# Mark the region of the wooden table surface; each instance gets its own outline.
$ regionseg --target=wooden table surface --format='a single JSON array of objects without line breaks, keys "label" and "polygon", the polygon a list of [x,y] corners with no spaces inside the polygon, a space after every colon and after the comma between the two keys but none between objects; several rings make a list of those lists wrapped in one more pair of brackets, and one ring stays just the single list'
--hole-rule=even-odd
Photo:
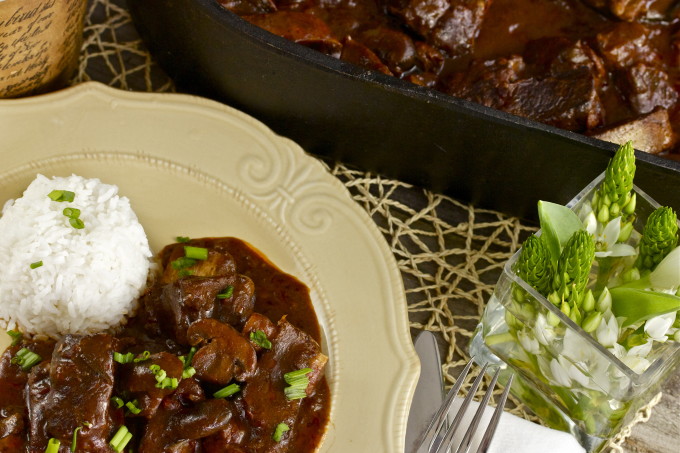
[{"label": "wooden table surface", "polygon": [[680,370],[668,381],[663,390],[663,395],[661,401],[655,407],[649,420],[645,423],[638,424],[633,430],[631,437],[626,442],[624,451],[628,453],[680,453]]}]

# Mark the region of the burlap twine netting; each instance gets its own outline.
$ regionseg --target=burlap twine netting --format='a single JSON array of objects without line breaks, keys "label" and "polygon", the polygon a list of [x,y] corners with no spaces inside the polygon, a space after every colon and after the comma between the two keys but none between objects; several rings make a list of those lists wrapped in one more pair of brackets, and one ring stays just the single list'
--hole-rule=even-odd
[{"label": "burlap twine netting", "polygon": [[[351,170],[341,164],[335,164],[329,168],[346,186],[354,199],[369,213],[385,236],[397,259],[406,288],[410,323],[413,335],[424,329],[440,333],[444,359],[443,372],[448,385],[452,384],[468,358],[467,345],[504,263],[534,229],[517,219],[493,211],[478,209],[447,197],[368,173]],[[123,0],[91,0],[86,20],[80,67],[74,83],[94,80],[125,90],[165,92],[174,92],[174,84],[154,62],[134,29]],[[622,447],[634,424],[648,420],[652,408],[660,398],[659,394],[610,444],[609,451],[624,452]],[[541,422],[515,399],[510,412],[530,420]],[[471,373],[465,385],[469,387],[477,373]],[[487,389],[481,388],[480,395]]]}]

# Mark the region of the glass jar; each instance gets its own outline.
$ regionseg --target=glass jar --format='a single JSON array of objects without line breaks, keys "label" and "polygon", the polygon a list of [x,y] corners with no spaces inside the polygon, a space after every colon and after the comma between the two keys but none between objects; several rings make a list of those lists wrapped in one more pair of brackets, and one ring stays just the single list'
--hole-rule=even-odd
[{"label": "glass jar", "polygon": [[[501,367],[505,381],[511,373],[515,375],[512,393],[537,415],[550,427],[571,432],[589,452],[598,452],[622,428],[631,422],[637,411],[652,399],[680,362],[680,344],[672,341],[656,343],[646,357],[649,363],[641,373],[636,372],[563,313],[559,309],[520,278],[514,270],[521,251],[517,251],[506,264],[471,341],[470,352],[479,364],[488,363]],[[635,231],[641,231],[647,218],[659,205],[639,188],[634,187],[637,197]],[[566,205],[578,214],[586,202],[590,201],[604,177],[604,172]],[[613,269],[628,257],[607,257],[597,259],[597,266]],[[633,246],[637,245],[640,236],[634,234],[626,241]],[[593,266],[590,285],[598,285],[594,277],[597,267]]]}]

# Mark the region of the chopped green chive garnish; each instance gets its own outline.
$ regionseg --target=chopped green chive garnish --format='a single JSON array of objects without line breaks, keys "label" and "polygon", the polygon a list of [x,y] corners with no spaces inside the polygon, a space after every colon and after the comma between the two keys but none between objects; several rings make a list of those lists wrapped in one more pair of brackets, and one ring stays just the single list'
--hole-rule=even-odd
[{"label": "chopped green chive garnish", "polygon": [[206,260],[208,257],[208,249],[206,248],[190,246],[184,246],[185,257],[192,259],[202,260]]},{"label": "chopped green chive garnish", "polygon": [[52,190],[48,195],[49,198],[54,201],[60,201],[64,191],[62,190]]},{"label": "chopped green chive garnish", "polygon": [[193,357],[197,350],[195,347],[192,347],[187,355],[188,356],[179,356],[180,361],[183,363],[185,369],[191,366],[191,363],[193,359]]},{"label": "chopped green chive garnish", "polygon": [[59,202],[72,202],[75,197],[75,193],[70,191],[62,190],[52,190],[47,196],[54,201]]},{"label": "chopped green chive garnish", "polygon": [[196,264],[196,261],[197,260],[185,257],[181,257],[172,261],[171,264],[172,268],[178,271],[179,278],[184,277],[194,274],[194,273],[186,268],[188,268]]},{"label": "chopped green chive garnish", "polygon": [[133,360],[133,362],[137,363],[138,362],[144,361],[149,359],[151,354],[149,351],[145,350],[142,354]]},{"label": "chopped green chive garnish", "polygon": [[230,385],[219,390],[213,394],[214,399],[215,398],[225,398],[234,394],[240,391],[240,386],[237,384],[230,384]]},{"label": "chopped green chive garnish", "polygon": [[78,433],[82,428],[82,426],[78,426],[74,431],[71,445],[70,450],[71,452],[75,452],[76,451],[77,443],[77,437]]},{"label": "chopped green chive garnish", "polygon": [[72,227],[76,229],[83,229],[85,225],[84,226],[84,222],[81,219],[77,218],[69,218],[69,222]]},{"label": "chopped green chive garnish", "polygon": [[265,349],[271,349],[272,345],[263,330],[257,330],[250,333],[250,337],[249,335],[250,340],[259,346]]},{"label": "chopped green chive garnish", "polygon": [[156,387],[156,388],[165,389],[175,389],[178,387],[179,381],[177,378],[172,378],[166,377],[161,380],[162,381],[157,382]]},{"label": "chopped green chive garnish", "polygon": [[181,243],[186,243],[190,241],[190,239],[189,237],[179,236],[177,237],[176,238],[176,242]]},{"label": "chopped green chive garnish", "polygon": [[123,425],[118,430],[109,443],[109,444],[113,449],[116,453],[121,453],[132,438],[132,433],[130,433],[127,427]]},{"label": "chopped green chive garnish", "polygon": [[7,333],[13,340],[11,346],[15,346],[19,344],[20,344],[23,339],[23,335],[21,332],[13,330],[9,330],[11,331],[7,331]]},{"label": "chopped green chive garnish", "polygon": [[50,438],[48,442],[48,444],[45,450],[45,453],[58,453],[60,446],[60,442],[59,440],[54,438]]},{"label": "chopped green chive garnish", "polygon": [[169,388],[172,389],[176,389],[178,385],[179,381],[177,378],[171,378],[167,377],[166,371],[162,369],[159,365],[153,364],[149,366],[149,370],[155,375],[156,382],[157,380],[156,388],[165,389]]},{"label": "chopped green chive garnish", "polygon": [[129,410],[129,412],[136,415],[140,413],[141,409],[137,406],[138,402],[137,399],[126,403],[122,398],[115,396],[110,399],[115,405],[117,409],[125,407]]},{"label": "chopped green chive garnish", "polygon": [[81,211],[79,210],[80,209],[67,207],[62,211],[63,215],[69,218],[79,218]]},{"label": "chopped green chive garnish", "polygon": [[193,376],[196,372],[196,371],[191,365],[192,360],[195,353],[197,349],[194,347],[192,347],[189,352],[186,356],[180,356],[178,357],[183,364],[183,371],[182,378],[189,378]]},{"label": "chopped green chive garnish", "polygon": [[42,359],[39,355],[25,348],[21,348],[11,360],[11,363],[17,364],[25,371],[29,369],[41,361]]},{"label": "chopped green chive garnish", "polygon": [[290,385],[283,390],[288,400],[302,399],[307,396],[306,393],[306,389],[309,384],[309,379],[306,375],[312,371],[311,367],[298,370],[284,374],[284,380]]},{"label": "chopped green chive garnish", "polygon": [[283,433],[289,431],[290,429],[287,424],[283,423],[279,423],[275,429],[272,438],[275,442],[280,442],[282,437]]},{"label": "chopped green chive garnish", "polygon": [[133,353],[122,354],[114,351],[113,356],[113,360],[121,364],[125,364],[133,362],[134,358],[135,357]]},{"label": "chopped green chive garnish", "polygon": [[186,269],[184,268],[190,267],[196,264],[196,260],[189,258],[185,257],[181,257],[171,262],[171,266],[176,270]]},{"label": "chopped green chive garnish", "polygon": [[136,400],[132,400],[134,401],[126,402],[125,406],[130,412],[131,413],[135,415],[140,414],[141,410],[138,406],[137,408],[138,401]]},{"label": "chopped green chive garnish", "polygon": [[234,291],[234,286],[230,285],[217,295],[217,298],[222,299],[232,298]]},{"label": "chopped green chive garnish", "polygon": [[311,368],[304,368],[299,370],[294,371],[284,374],[284,379],[289,385],[293,385],[300,379],[307,378],[307,374],[313,371]]},{"label": "chopped green chive garnish", "polygon": [[36,261],[38,262],[31,263],[30,266],[31,269],[35,269],[40,267],[43,266],[43,261]]},{"label": "chopped green chive garnish", "polygon": [[290,401],[301,399],[305,398],[307,395],[305,389],[306,388],[290,387],[291,386],[284,388],[284,393],[287,399]]},{"label": "chopped green chive garnish", "polygon": [[[69,222],[72,227],[76,229],[81,229],[85,226],[83,221],[79,218],[81,211],[76,208],[66,207],[62,212],[65,217],[69,218]],[[73,197],[69,200],[54,200],[57,201],[73,201]]]}]

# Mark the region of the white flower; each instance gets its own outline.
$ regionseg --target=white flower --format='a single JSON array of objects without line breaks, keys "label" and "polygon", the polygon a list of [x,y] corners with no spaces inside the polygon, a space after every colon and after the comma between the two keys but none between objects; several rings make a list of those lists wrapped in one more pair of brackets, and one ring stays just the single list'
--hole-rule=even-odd
[{"label": "white flower", "polygon": [[613,347],[618,338],[619,328],[616,318],[609,311],[605,316],[599,325],[596,331],[596,337],[599,343],[603,346],[607,348]]},{"label": "white flower", "polygon": [[642,357],[634,356],[626,356],[621,359],[623,363],[624,363],[632,370],[637,374],[641,374],[649,367],[650,363],[648,360]]},{"label": "white flower", "polygon": [[598,354],[591,344],[577,333],[571,329],[567,329],[564,336],[562,354],[563,354],[574,362],[578,362],[587,363],[596,361],[598,358]]},{"label": "white flower", "polygon": [[666,341],[669,330],[672,326],[676,318],[676,312],[672,312],[663,315],[657,316],[646,321],[644,327],[645,332],[652,340],[662,342]]},{"label": "white flower", "polygon": [[527,353],[532,354],[538,354],[540,351],[540,346],[538,341],[531,334],[524,331],[524,330],[520,330],[517,332],[517,336],[522,346]]},{"label": "white flower", "polygon": [[566,387],[571,387],[571,379],[567,370],[562,365],[559,360],[553,358],[550,363],[550,369],[553,380],[559,385]]},{"label": "white flower", "polygon": [[628,350],[627,355],[630,356],[635,356],[645,358],[649,355],[653,346],[653,341],[649,341],[644,344],[632,347]]},{"label": "white flower", "polygon": [[578,367],[584,364],[574,364],[568,361],[563,355],[558,357],[558,361],[562,366],[568,373],[570,378],[575,381],[579,383],[581,386],[589,388],[592,387],[589,376],[583,373]]},{"label": "white flower", "polygon": [[608,222],[606,226],[601,231],[593,212],[591,212],[586,219],[585,224],[586,229],[590,234],[594,236],[596,250],[595,257],[605,257],[609,256],[618,257],[635,255],[635,248],[627,244],[617,243],[621,229],[621,217],[618,217]]},{"label": "white flower", "polygon": [[[603,353],[597,350],[591,343],[574,331],[568,329],[565,333],[563,341],[563,348],[560,354],[574,364],[574,368],[565,367],[571,378],[577,381],[584,387],[594,390],[608,392],[611,387],[611,377],[608,372],[610,363]],[[580,370],[587,370],[587,375],[585,374]]]},{"label": "white flower", "polygon": [[534,335],[538,342],[546,346],[551,344],[555,337],[555,332],[552,327],[548,323],[546,317],[542,314],[538,314],[534,328]]},{"label": "white flower", "polygon": [[659,263],[655,269],[649,276],[649,280],[653,288],[658,289],[673,289],[680,286],[680,247],[676,247]]},{"label": "white flower", "polygon": [[642,373],[649,367],[650,363],[645,357],[648,355],[654,342],[650,341],[645,344],[633,347],[628,351],[624,347],[617,343],[612,350],[610,351],[633,371],[638,374]]}]

